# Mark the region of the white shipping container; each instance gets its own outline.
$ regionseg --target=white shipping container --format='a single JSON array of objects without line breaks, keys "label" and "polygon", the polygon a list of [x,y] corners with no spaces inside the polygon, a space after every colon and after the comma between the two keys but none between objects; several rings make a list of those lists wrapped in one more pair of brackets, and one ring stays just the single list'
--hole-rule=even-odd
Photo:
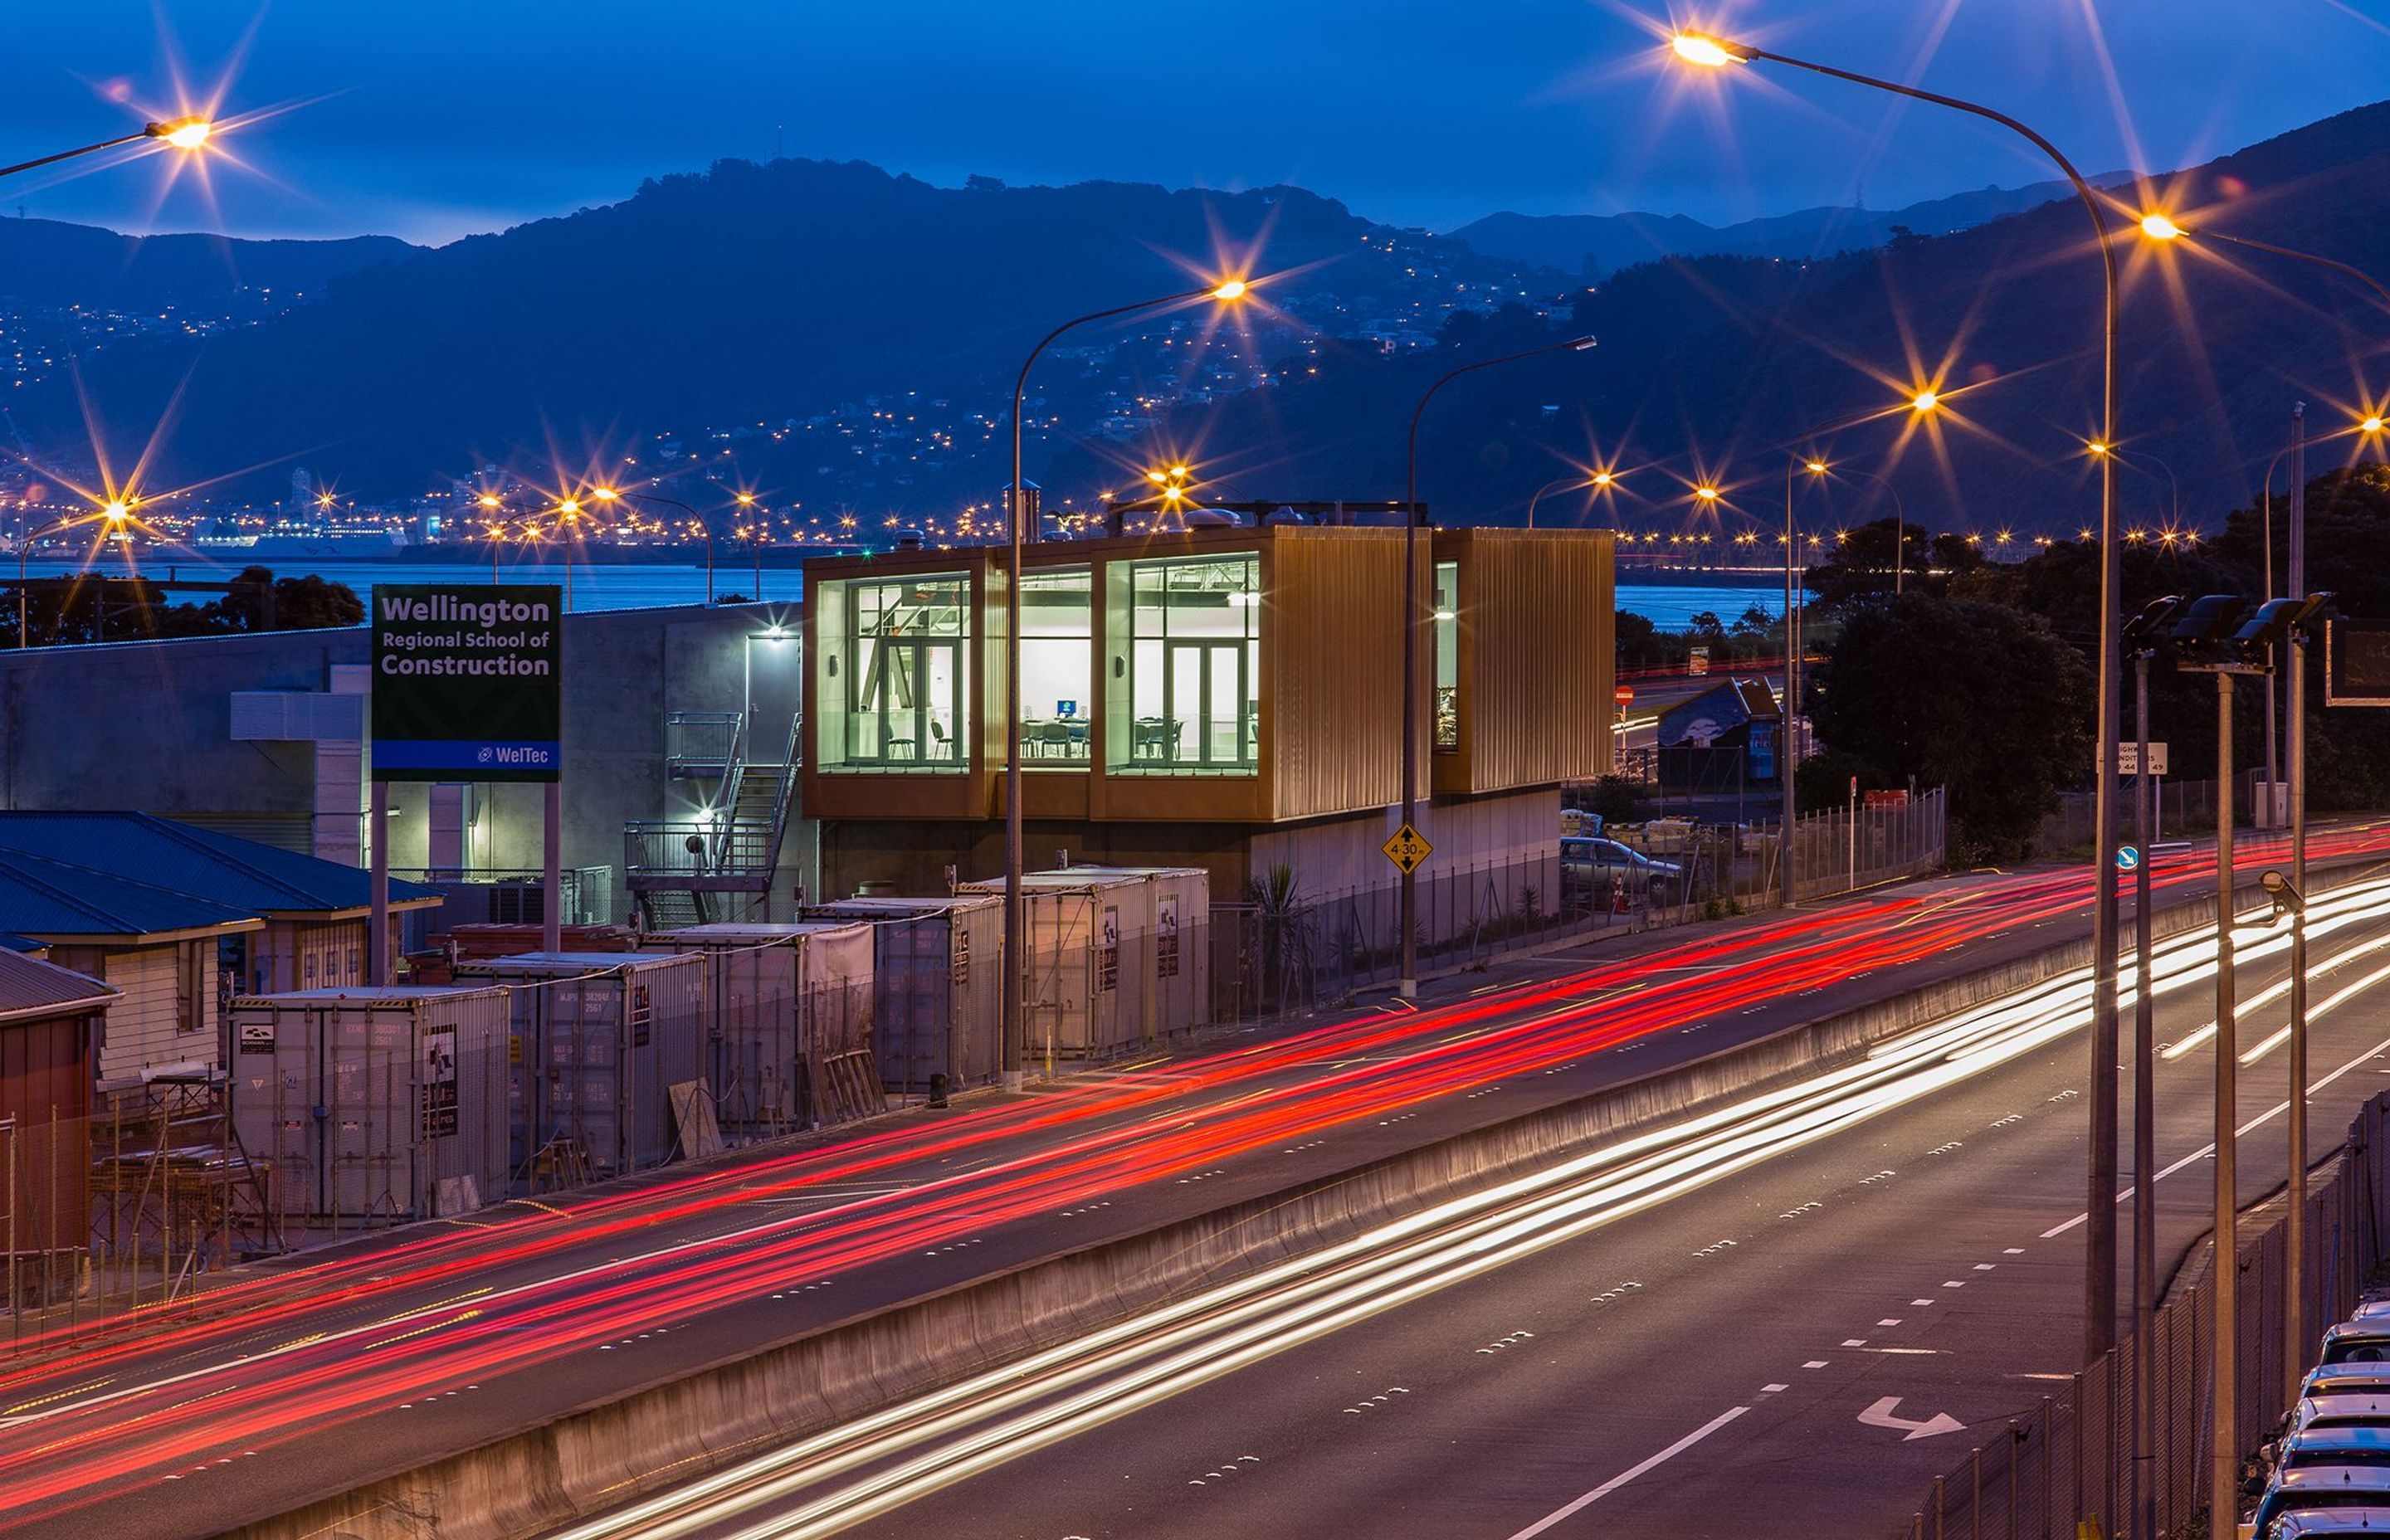
[{"label": "white shipping container", "polygon": [[680,1149],[668,1088],[703,1079],[700,1060],[710,982],[705,957],[693,952],[663,955],[533,953],[474,963],[470,971],[497,981],[512,994],[513,1059],[509,1091],[510,1146],[519,1190],[543,1190],[585,1176],[598,1180],[664,1163]]},{"label": "white shipping container", "polygon": [[1150,898],[1141,908],[1150,918],[1150,929],[1143,937],[1124,936],[1124,968],[1135,967],[1145,976],[1143,1040],[1153,1043],[1192,1031],[1209,1022],[1212,1006],[1209,875],[1205,868],[1179,866],[1072,866],[1071,873],[1103,873],[1139,878],[1148,887]]},{"label": "white shipping container", "polygon": [[[1123,966],[1151,934],[1153,892],[1144,879],[1086,866],[1023,874],[1028,963],[1025,971],[1024,1050],[1032,1057],[1047,1060],[1108,1058],[1148,1043],[1146,981],[1140,969]],[[962,884],[961,892],[1002,895],[1006,884],[999,879]]]},{"label": "white shipping container", "polygon": [[843,1055],[873,1052],[873,928],[853,921],[788,924],[712,923],[658,934],[648,943],[650,949],[702,952],[713,978],[702,1059],[722,1130],[731,1137],[762,1138],[799,1130],[831,1115],[823,1092],[826,1059]]},{"label": "white shipping container", "polygon": [[875,1051],[884,1083],[893,1091],[926,1094],[935,1074],[957,1085],[988,1083],[996,1077],[1002,1006],[1002,905],[979,893],[945,896],[852,898],[806,907],[805,918],[867,924],[872,934],[874,991],[873,1029]]},{"label": "white shipping container", "polygon": [[314,990],[236,999],[231,1009],[233,1117],[245,1150],[270,1166],[269,1201],[277,1217],[299,1226],[390,1222],[457,1213],[506,1197],[511,1170],[507,1114],[511,1006],[504,992],[487,988],[355,988]]}]

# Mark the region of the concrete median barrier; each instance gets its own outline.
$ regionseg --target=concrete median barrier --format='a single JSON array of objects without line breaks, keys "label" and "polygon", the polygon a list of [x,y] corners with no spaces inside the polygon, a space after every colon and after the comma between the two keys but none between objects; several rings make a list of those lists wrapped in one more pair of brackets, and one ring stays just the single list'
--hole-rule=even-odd
[{"label": "concrete median barrier", "polygon": [[[1192,1290],[1290,1258],[1561,1156],[1856,1059],[1887,1037],[2088,965],[2088,939],[2053,946],[1707,1056],[1695,1061],[1216,1210],[1061,1252],[612,1396],[478,1448],[392,1471],[358,1489],[227,1530],[244,1540],[517,1540],[584,1518],[773,1446],[820,1431],[974,1372],[1117,1322]],[[2213,923],[2213,899],[2176,905],[2158,916],[2157,933],[2172,937]],[[2242,911],[2263,903],[2251,888]]]}]

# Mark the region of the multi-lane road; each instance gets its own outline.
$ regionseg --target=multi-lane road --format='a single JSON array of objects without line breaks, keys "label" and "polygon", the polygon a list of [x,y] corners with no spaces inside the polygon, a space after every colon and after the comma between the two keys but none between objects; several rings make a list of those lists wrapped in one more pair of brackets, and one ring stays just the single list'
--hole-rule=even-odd
[{"label": "multi-lane road", "polygon": [[[2078,934],[2088,882],[2079,870],[1951,880],[1652,942],[1628,954],[1530,965],[1500,985],[1457,985],[1420,1012],[1378,1012],[937,1114],[915,1114],[859,1135],[678,1169],[548,1204],[509,1204],[457,1224],[417,1227],[241,1277],[186,1311],[112,1323],[0,1362],[0,1528],[65,1534],[103,1522],[119,1536],[187,1534],[196,1510],[216,1526],[278,1509],[533,1424],[635,1385],[1064,1248],[1200,1212],[1576,1096],[1950,971]],[[1818,1158],[1801,1137],[1749,1145],[1769,1185]],[[1599,1308],[1657,1297],[1657,1261],[1604,1284],[1631,1285]],[[2383,833],[2363,828],[2321,837],[2319,853],[2351,856],[2377,847]],[[1666,1328],[1714,1340],[1725,1316],[1669,1311]],[[2080,1141],[2081,1116],[2055,1102],[2032,1126]],[[1684,1200],[1635,1206],[1640,1226],[1677,1224]],[[2198,890],[2196,861],[2160,873],[2162,891]],[[1549,1263],[1523,1256],[1512,1277],[1533,1277]]]},{"label": "multi-lane road", "polygon": [[[558,1540],[789,1540],[969,1534],[991,1540],[1352,1534],[1394,1537],[1885,1535],[1902,1532],[1927,1485],[1978,1438],[2031,1411],[2078,1363],[2086,975],[1968,1012],[1882,1046],[1867,1063],[1574,1160],[1105,1333],[979,1377],[572,1529]],[[2371,882],[2317,905],[2314,1108],[2331,1134],[2390,1073],[2390,881]],[[2204,933],[2164,947],[2158,966],[2160,1243],[2169,1260],[2203,1234],[2208,1204],[2213,945]],[[2258,925],[2245,930],[2242,1197],[2257,1199],[2282,1179],[2280,1008],[2283,937]]]}]

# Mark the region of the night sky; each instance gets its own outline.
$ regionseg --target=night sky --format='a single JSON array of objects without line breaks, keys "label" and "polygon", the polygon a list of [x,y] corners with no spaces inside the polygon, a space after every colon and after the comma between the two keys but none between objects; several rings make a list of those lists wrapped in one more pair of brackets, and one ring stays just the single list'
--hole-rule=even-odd
[{"label": "night sky", "polygon": [[[175,56],[197,96],[224,80],[226,114],[283,109],[237,140],[244,168],[219,167],[210,199],[186,177],[161,204],[152,167],[11,182],[0,208],[137,230],[220,228],[241,234],[392,233],[431,242],[627,196],[643,177],[773,153],[867,160],[943,184],[977,172],[1021,183],[1102,178],[1231,187],[1294,181],[1379,219],[1446,229],[1492,211],[1682,212],[1718,222],[1861,197],[1873,208],[2049,173],[2000,132],[1932,110],[1897,117],[1880,95],[1786,74],[1692,86],[1661,64],[1651,27],[1669,6],[1590,0],[1039,0],[998,6],[980,0],[409,0],[398,5],[313,0],[21,0],[9,7],[0,158],[22,159],[137,126],[137,107],[173,110]],[[1990,101],[2041,127],[2088,171],[2187,164],[2375,98],[2390,77],[2390,0],[1727,0],[1680,13],[1776,48]]]}]

